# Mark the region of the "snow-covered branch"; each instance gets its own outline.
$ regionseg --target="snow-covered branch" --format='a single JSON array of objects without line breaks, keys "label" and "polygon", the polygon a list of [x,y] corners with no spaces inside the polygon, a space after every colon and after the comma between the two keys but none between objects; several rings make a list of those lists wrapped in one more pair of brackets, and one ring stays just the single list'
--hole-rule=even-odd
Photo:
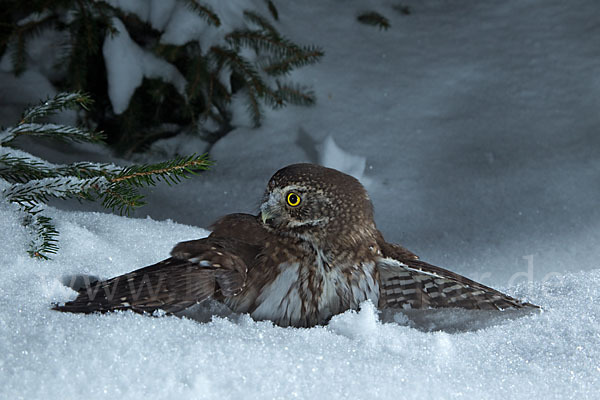
[{"label": "snow-covered branch", "polygon": [[89,104],[88,97],[79,93],[62,93],[57,96],[27,110],[18,124],[3,131],[0,135],[0,180],[4,189],[0,196],[4,201],[15,204],[25,213],[24,224],[31,227],[34,238],[31,244],[29,253],[34,256],[44,258],[58,250],[58,233],[52,223],[51,219],[41,214],[46,203],[52,198],[64,199],[75,198],[80,200],[101,201],[105,207],[125,213],[144,204],[139,188],[154,185],[161,181],[171,184],[176,184],[198,171],[207,169],[211,164],[205,155],[192,155],[154,164],[121,167],[116,165],[81,162],[66,165],[54,164],[21,150],[11,147],[15,138],[21,135],[46,136],[71,141],[96,142],[101,139],[97,133],[76,127],[61,125],[32,122],[37,118],[49,115],[73,104]]}]

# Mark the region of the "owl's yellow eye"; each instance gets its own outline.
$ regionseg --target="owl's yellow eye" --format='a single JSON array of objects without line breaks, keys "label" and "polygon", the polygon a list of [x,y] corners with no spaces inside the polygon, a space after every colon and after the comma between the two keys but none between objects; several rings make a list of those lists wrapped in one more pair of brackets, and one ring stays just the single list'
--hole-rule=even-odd
[{"label": "owl's yellow eye", "polygon": [[297,206],[301,203],[301,199],[299,195],[293,192],[289,192],[287,195],[287,204],[292,207],[296,207]]}]

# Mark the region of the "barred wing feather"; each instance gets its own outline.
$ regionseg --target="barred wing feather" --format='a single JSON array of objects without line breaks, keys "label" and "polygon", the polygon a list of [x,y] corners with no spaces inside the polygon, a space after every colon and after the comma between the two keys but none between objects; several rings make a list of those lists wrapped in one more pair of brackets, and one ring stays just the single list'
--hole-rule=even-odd
[{"label": "barred wing feather", "polygon": [[471,309],[498,310],[522,308],[528,307],[535,308],[539,307],[529,303],[521,301],[455,273],[419,260],[409,259],[400,261],[392,258],[381,258],[377,264],[380,276],[380,292],[379,309],[389,308],[416,309],[451,307]]}]

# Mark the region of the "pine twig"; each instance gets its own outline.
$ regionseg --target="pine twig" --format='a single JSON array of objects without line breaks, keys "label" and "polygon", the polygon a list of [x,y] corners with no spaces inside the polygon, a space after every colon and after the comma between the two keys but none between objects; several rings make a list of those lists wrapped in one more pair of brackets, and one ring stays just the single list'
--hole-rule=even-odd
[{"label": "pine twig", "polygon": [[195,12],[201,17],[206,20],[210,24],[219,27],[221,24],[220,18],[218,16],[210,7],[196,0],[186,0],[185,3],[191,10]]},{"label": "pine twig", "polygon": [[90,131],[76,127],[54,124],[24,123],[13,127],[6,129],[0,133],[0,145],[5,146],[9,144],[15,139],[20,136],[33,136],[50,137],[64,141],[77,142],[84,142],[101,143],[105,137],[101,132]]},{"label": "pine twig", "polygon": [[36,234],[35,239],[30,243],[28,252],[30,256],[46,260],[50,259],[49,254],[56,254],[58,251],[58,238],[59,234],[52,222],[51,218],[41,215],[37,214],[30,214],[30,221],[26,224],[34,229]]},{"label": "pine twig", "polygon": [[247,82],[249,84],[256,89],[258,93],[262,93],[265,85],[254,66],[243,57],[233,50],[227,49],[220,46],[211,46],[211,52],[216,55],[220,62],[224,63],[233,70],[238,72]]},{"label": "pine twig", "polygon": [[93,102],[88,95],[80,92],[73,93],[60,93],[53,97],[46,100],[35,106],[31,107],[24,111],[18,124],[0,132],[0,146],[6,146],[19,136],[25,135],[51,137],[66,141],[79,142],[89,142],[98,143],[103,141],[105,137],[102,132],[96,132],[76,127],[68,126],[57,124],[42,124],[34,122],[38,119],[49,116],[68,108],[74,108],[81,107],[87,110]]},{"label": "pine twig", "polygon": [[16,183],[7,188],[3,193],[6,200],[13,203],[19,204],[25,211],[29,211],[33,209],[41,203],[47,203],[50,198],[57,198],[64,199],[78,197],[88,199],[92,199],[91,191],[99,191],[108,186],[105,177],[98,177],[83,179],[72,177],[46,177],[46,178],[31,180],[25,183]]},{"label": "pine twig", "polygon": [[139,188],[155,184],[161,180],[169,184],[177,183],[198,171],[207,169],[211,164],[206,155],[195,155],[149,165],[135,165],[127,167],[120,167],[110,164],[101,164],[86,162],[80,162],[68,165],[53,164],[20,150],[9,147],[15,138],[23,135],[46,136],[72,141],[95,142],[102,138],[98,133],[74,127],[63,125],[37,123],[35,120],[52,114],[68,107],[89,105],[91,101],[86,95],[79,93],[62,93],[25,111],[19,123],[0,132],[0,179],[7,181],[10,185],[2,191],[1,196],[5,201],[15,204],[26,214],[25,224],[33,229],[35,235],[28,252],[34,257],[46,259],[58,250],[58,233],[50,218],[40,215],[44,205],[52,198],[66,199],[73,198],[80,200],[101,200],[105,207],[118,210],[121,214],[144,204],[143,195],[139,193]]},{"label": "pine twig", "polygon": [[251,64],[235,51],[218,46],[213,46],[210,51],[216,56],[220,63],[227,65],[232,70],[238,72],[245,81],[249,101],[248,106],[248,110],[255,126],[259,125],[262,118],[262,112],[259,100],[264,95],[267,90],[266,85],[252,64]]},{"label": "pine twig", "polygon": [[149,165],[137,165],[126,168],[120,173],[109,180],[112,184],[124,182],[136,186],[156,185],[157,181],[163,180],[169,184],[181,182],[181,178],[187,178],[188,174],[195,174],[197,170],[206,170],[211,164],[206,155],[195,155],[185,157],[179,157],[173,160],[166,162]]},{"label": "pine twig", "polygon": [[298,85],[287,84],[283,84],[277,81],[277,88],[276,93],[279,98],[283,99],[284,105],[288,103],[297,105],[308,106],[314,105],[316,101],[316,97],[312,91],[305,87]]},{"label": "pine twig", "polygon": [[53,176],[48,164],[42,160],[24,153],[18,152],[16,155],[14,151],[8,151],[8,149],[0,147],[0,151],[5,153],[0,155],[0,178],[10,182],[24,183],[30,180]]},{"label": "pine twig", "polygon": [[195,175],[196,171],[205,170],[212,164],[208,159],[206,154],[202,155],[194,155],[187,157],[180,157],[173,160],[149,165],[137,165],[128,167],[108,179],[109,183],[109,187],[97,189],[103,199],[103,206],[113,210],[117,209],[120,214],[129,214],[131,210],[144,205],[143,196],[138,191],[137,187],[154,186],[158,181],[163,181],[170,185],[178,183],[183,179],[189,178],[190,175]]},{"label": "pine twig", "polygon": [[93,102],[92,99],[87,94],[80,92],[68,93],[70,92],[64,92],[56,95],[43,101],[38,105],[31,107],[24,111],[18,124],[19,125],[27,123],[31,123],[40,118],[55,114],[66,109],[72,109],[80,107],[88,111]]},{"label": "pine twig", "polygon": [[263,68],[264,71],[271,75],[282,75],[288,73],[294,68],[316,63],[325,54],[319,47],[304,47],[301,52],[292,55],[281,60],[271,62],[271,63]]},{"label": "pine twig", "polygon": [[115,184],[101,190],[100,196],[102,199],[102,206],[113,211],[118,210],[120,215],[124,214],[129,215],[132,210],[146,204],[143,200],[144,196],[140,194],[136,187],[131,186]]},{"label": "pine twig", "polygon": [[272,33],[259,30],[236,30],[225,36],[226,40],[233,46],[244,46],[249,47],[258,52],[263,51],[270,53],[278,57],[289,57],[294,55],[299,56],[304,52],[300,47],[288,40],[283,38],[277,34],[272,34]]}]

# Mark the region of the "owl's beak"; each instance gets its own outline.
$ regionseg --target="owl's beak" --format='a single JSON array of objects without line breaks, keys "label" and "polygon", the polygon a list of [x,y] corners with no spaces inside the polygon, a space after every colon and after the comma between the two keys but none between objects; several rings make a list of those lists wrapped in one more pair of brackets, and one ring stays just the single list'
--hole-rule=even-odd
[{"label": "owl's beak", "polygon": [[272,220],[273,216],[268,210],[264,209],[262,210],[261,211],[261,219],[263,223],[263,224],[267,224],[267,221]]},{"label": "owl's beak", "polygon": [[273,224],[274,220],[279,218],[280,214],[279,203],[281,199],[281,195],[278,193],[270,193],[260,206],[261,218],[263,225],[269,225]]}]

